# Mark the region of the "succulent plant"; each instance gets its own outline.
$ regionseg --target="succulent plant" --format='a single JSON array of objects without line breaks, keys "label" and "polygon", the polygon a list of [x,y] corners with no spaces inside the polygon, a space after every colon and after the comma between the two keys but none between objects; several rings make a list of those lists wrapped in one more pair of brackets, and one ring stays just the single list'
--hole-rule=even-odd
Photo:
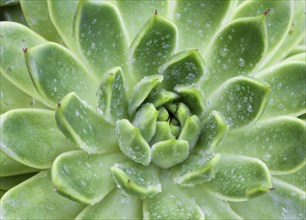
[{"label": "succulent plant", "polygon": [[49,0],[33,1],[21,0],[19,9],[18,1],[0,0],[2,10],[0,17],[8,21],[1,21],[1,185],[1,219],[222,219],[305,219],[305,86],[306,82],[304,1],[157,1],[57,1]]}]

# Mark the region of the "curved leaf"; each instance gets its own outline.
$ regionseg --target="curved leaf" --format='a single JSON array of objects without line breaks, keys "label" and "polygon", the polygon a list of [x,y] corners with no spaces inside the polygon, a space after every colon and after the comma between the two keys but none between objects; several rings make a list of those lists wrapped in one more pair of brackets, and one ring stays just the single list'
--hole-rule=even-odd
[{"label": "curved leaf", "polygon": [[89,0],[87,1],[81,1],[75,16],[74,27],[75,40],[80,50],[81,56],[86,60],[86,64],[90,67],[99,78],[108,70],[115,66],[119,66],[125,64],[126,58],[125,53],[127,52],[128,44],[128,39],[126,31],[124,28],[122,20],[120,15],[118,9],[106,1],[99,1]]},{"label": "curved leaf", "polygon": [[305,177],[306,169],[306,163],[302,168],[295,172],[290,174],[277,176],[277,178],[290,184],[304,191],[306,191],[306,183],[305,185],[306,179],[306,175]]},{"label": "curved leaf", "polygon": [[57,108],[55,116],[58,126],[63,133],[71,140],[76,143],[78,147],[84,150],[89,153],[94,153],[103,154],[118,151],[118,144],[117,139],[115,133],[115,126],[109,122],[102,116],[97,113],[87,104],[83,101],[74,93],[70,93],[62,99]]},{"label": "curved leaf", "polygon": [[233,155],[222,154],[219,162],[216,169],[218,170],[214,177],[210,182],[206,183],[209,188],[216,192],[218,196],[225,200],[234,201],[244,201],[262,194],[268,191],[272,187],[271,178],[269,170],[265,164],[261,161],[255,158]]},{"label": "curved leaf", "polygon": [[1,78],[0,83],[1,104],[0,111],[1,114],[10,110],[18,108],[47,108],[46,106],[40,103],[33,98],[29,96],[23,92],[6,79],[3,75],[0,75]]},{"label": "curved leaf", "polygon": [[135,162],[147,166],[150,164],[151,160],[151,151],[150,147],[146,141],[142,136],[140,131],[138,128],[133,126],[128,120],[124,119],[117,121],[117,125],[116,130],[118,136],[119,146],[122,152],[129,158]]},{"label": "curved leaf", "polygon": [[10,82],[30,96],[31,96],[40,101],[43,100],[37,92],[28,73],[28,71],[24,57],[24,49],[26,52],[26,48],[32,47],[46,42],[44,39],[25,26],[17,23],[11,22],[1,22],[0,24],[1,32],[0,36],[1,40],[0,56],[1,60],[0,65],[0,71]]},{"label": "curved leaf", "polygon": [[34,168],[30,167],[29,167],[16,161],[5,154],[1,151],[0,152],[0,168],[1,166],[0,172],[0,176],[2,177],[18,175],[22,174],[33,173],[38,171],[40,171]]},{"label": "curved leaf", "polygon": [[52,168],[52,180],[56,187],[57,191],[66,196],[75,200],[88,204],[93,205],[101,200],[115,187],[111,173],[111,167],[116,162],[121,162],[126,158],[121,154],[98,155],[88,154],[83,151],[72,151],[60,155],[54,162]]},{"label": "curved leaf", "polygon": [[18,4],[19,0],[0,0],[0,7],[13,5]]},{"label": "curved leaf", "polygon": [[305,62],[294,62],[290,62],[284,63],[260,73],[256,77],[261,79],[268,83],[271,87],[271,95],[270,93],[268,104],[264,112],[264,117],[268,117],[282,115],[288,115],[297,116],[306,112],[306,99],[305,101],[306,92],[305,88],[306,82],[306,66]]},{"label": "curved leaf", "polygon": [[[277,179],[273,179],[273,185],[276,189],[260,197],[251,200],[247,202],[239,203],[231,203],[231,207],[240,215],[246,219],[252,218],[253,219],[304,219],[306,215],[305,214],[305,199],[306,193],[296,188]],[[256,211],[254,213],[254,207],[256,207]]]},{"label": "curved leaf", "polygon": [[3,190],[8,190],[14,187],[24,181],[28,179],[37,173],[31,173],[29,174],[24,174],[13,176],[4,177],[0,177],[0,189]]},{"label": "curved leaf", "polygon": [[65,43],[70,49],[75,50],[76,47],[74,42],[73,27],[74,22],[74,18],[77,8],[79,1],[61,1],[47,0],[49,12],[49,15],[52,22],[57,31]]},{"label": "curved leaf", "polygon": [[127,162],[118,164],[118,163],[111,167],[112,175],[117,185],[117,187],[121,189],[128,194],[134,195],[141,199],[151,198],[162,191],[162,190],[159,178],[159,171],[156,167],[151,165],[147,167],[137,164],[136,164],[131,161]]},{"label": "curved leaf", "polygon": [[155,0],[147,1],[135,1],[131,2],[127,0],[120,0],[115,3],[120,11],[121,14],[123,18],[123,20],[129,33],[130,39],[134,39],[134,38],[137,33],[149,18],[153,15],[154,11],[158,11],[156,12],[161,15],[166,17],[167,13],[167,5],[170,4],[166,1]]},{"label": "curved leaf", "polygon": [[115,67],[110,70],[106,72],[104,78],[100,84],[98,90],[97,95],[99,100],[99,104],[98,109],[108,120],[114,122],[118,119],[127,118],[127,106],[128,102],[125,88],[125,79],[123,78],[122,69],[119,67]]},{"label": "curved leaf", "polygon": [[137,35],[132,43],[129,53],[129,60],[130,70],[134,75],[134,76],[137,81],[146,76],[153,75],[158,73],[159,69],[170,56],[175,49],[177,42],[176,43],[177,30],[174,24],[160,16],[154,15],[143,27]]},{"label": "curved leaf", "polygon": [[164,76],[164,80],[160,86],[168,90],[172,90],[176,85],[181,84],[190,84],[195,83],[203,76],[204,72],[204,61],[200,54],[197,50],[188,50],[179,53],[170,58],[161,68],[159,71],[160,74]]},{"label": "curved leaf", "polygon": [[123,194],[120,190],[115,189],[111,192],[101,201],[93,206],[87,206],[76,218],[76,220],[89,219],[103,219],[107,220],[112,219],[142,219],[142,212],[141,214],[142,206],[142,200],[140,200],[136,197]]},{"label": "curved leaf", "polygon": [[63,218],[68,219],[73,218],[83,209],[84,205],[74,202],[59,195],[54,191],[54,187],[52,181],[51,181],[49,172],[45,171],[38,174],[8,191],[2,198],[0,204],[0,219],[59,219]]},{"label": "curved leaf", "polygon": [[96,107],[95,93],[96,95],[96,83],[92,77],[87,73],[86,68],[76,56],[64,47],[54,43],[49,42],[29,49],[25,54],[27,64],[31,77],[36,88],[40,95],[54,108],[59,101],[67,94],[71,92],[76,92],[81,97]]},{"label": "curved leaf", "polygon": [[143,211],[143,219],[154,219],[158,220],[169,219],[178,219],[195,220],[204,219],[204,215],[201,209],[180,187],[172,182],[167,174],[161,175],[162,185],[163,191],[155,196],[155,197],[144,200]]},{"label": "curved leaf", "polygon": [[201,133],[201,127],[199,119],[196,115],[192,115],[194,116],[188,116],[185,121],[184,126],[182,126],[182,128],[178,138],[180,140],[186,140],[188,143],[189,147],[189,151],[192,151],[198,140]]},{"label": "curved leaf", "polygon": [[305,137],[306,125],[302,120],[291,117],[283,116],[265,120],[249,126],[240,130],[229,132],[226,138],[223,140],[222,147],[220,147],[220,152],[234,153],[240,155],[245,155],[258,158],[265,162],[273,174],[284,174],[293,172],[302,167],[305,162]]},{"label": "curved leaf", "polygon": [[32,30],[39,34],[48,40],[61,43],[62,41],[59,35],[53,25],[49,16],[49,14],[47,0],[33,1],[24,0],[20,0],[20,4],[24,15],[27,22]]},{"label": "curved leaf", "polygon": [[61,153],[75,149],[62,133],[57,129],[56,122],[54,119],[54,112],[49,110],[23,109],[16,109],[18,110],[13,110],[1,115],[1,122],[0,126],[1,132],[1,150],[17,161],[28,166],[39,169],[43,169],[50,168],[54,159]]},{"label": "curved leaf", "polygon": [[217,36],[204,57],[209,71],[209,79],[203,82],[202,87],[205,93],[208,94],[224,81],[232,77],[239,75],[247,75],[252,73],[264,56],[267,48],[267,40],[265,22],[265,15],[259,15],[261,16],[239,19],[234,21],[225,27]]},{"label": "curved leaf", "polygon": [[0,21],[9,21],[16,22],[22,24],[26,26],[28,26],[28,25],[25,19],[20,6],[19,4],[13,5],[11,5],[7,7],[1,7],[1,0],[0,1],[0,5],[1,9],[0,16]]},{"label": "curved leaf", "polygon": [[241,5],[241,7],[237,8],[235,13],[234,18],[249,17],[257,16],[267,11],[266,19],[268,40],[268,50],[264,60],[261,65],[263,65],[269,61],[269,60],[284,41],[289,31],[291,24],[293,16],[293,1],[257,1],[253,0]]},{"label": "curved leaf", "polygon": [[176,1],[172,18],[178,27],[179,33],[179,41],[180,49],[192,48],[196,48],[200,49],[204,51],[211,39],[222,23],[229,10],[231,5],[231,1],[211,1],[207,0],[201,1],[188,1],[180,0]]},{"label": "curved leaf", "polygon": [[266,104],[268,96],[270,89],[269,85],[263,83],[254,79],[249,78],[241,76],[235,77],[228,80],[219,87],[209,98],[210,106],[208,106],[208,111],[215,110],[221,113],[229,127],[233,128],[237,128],[248,124],[252,121],[256,120],[262,113]]}]

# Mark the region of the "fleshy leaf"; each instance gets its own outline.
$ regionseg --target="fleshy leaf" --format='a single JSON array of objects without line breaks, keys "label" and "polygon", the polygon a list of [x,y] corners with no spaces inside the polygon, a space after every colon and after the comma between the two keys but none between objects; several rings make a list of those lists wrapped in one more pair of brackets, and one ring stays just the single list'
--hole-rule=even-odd
[{"label": "fleshy leaf", "polygon": [[260,62],[265,54],[267,46],[265,20],[265,15],[259,15],[261,16],[239,19],[234,21],[227,26],[219,33],[208,51],[204,57],[210,73],[209,79],[203,82],[203,89],[206,94],[210,93],[223,82],[232,77],[239,75],[247,75],[252,73],[252,72]]},{"label": "fleshy leaf", "polygon": [[202,131],[198,142],[196,146],[197,151],[213,151],[219,144],[223,139],[227,133],[228,127],[222,116],[219,112],[215,111],[211,111],[213,112],[206,118],[201,122],[201,131]]},{"label": "fleshy leaf", "polygon": [[146,77],[141,80],[135,87],[129,101],[128,111],[130,116],[134,114],[136,110],[143,102],[148,96],[150,93],[158,84],[162,82],[163,78],[162,76],[158,75],[154,75],[152,76]]},{"label": "fleshy leaf", "polygon": [[239,127],[244,126],[257,119],[261,114],[265,106],[270,89],[269,85],[263,83],[254,79],[249,78],[241,76],[238,76],[226,81],[225,83],[208,98],[211,103],[208,109],[212,110],[220,111],[229,127],[235,128]]},{"label": "fleshy leaf", "polygon": [[199,136],[201,133],[201,127],[199,119],[196,115],[192,115],[194,116],[188,116],[185,121],[184,126],[183,126],[178,139],[181,140],[186,140],[188,143],[189,147],[189,151],[192,151],[194,147],[198,140]]},{"label": "fleshy leaf", "polygon": [[16,161],[5,154],[1,151],[0,152],[0,168],[1,166],[0,172],[0,176],[11,176],[23,174],[32,173],[39,171],[40,170],[34,169],[36,168],[29,167]]},{"label": "fleshy leaf", "polygon": [[197,220],[204,220],[204,215],[199,206],[195,202],[194,200],[190,198],[188,194],[184,191],[178,185],[173,183],[171,179],[167,175],[166,173],[161,176],[163,191],[157,195],[151,198],[144,200],[143,211],[143,218],[147,220],[148,219],[164,220],[165,219],[174,219]]},{"label": "fleshy leaf", "polygon": [[252,17],[257,16],[265,12],[267,13],[266,17],[267,31],[268,39],[267,37],[268,45],[268,50],[264,60],[261,66],[268,62],[271,57],[276,51],[284,41],[289,31],[291,25],[293,14],[293,1],[257,1],[253,0],[241,5],[235,12],[234,19],[244,17]]},{"label": "fleshy leaf", "polygon": [[175,182],[182,186],[187,187],[193,187],[197,184],[199,184],[210,181],[214,178],[216,171],[216,166],[218,163],[220,159],[220,155],[211,156],[207,156],[192,154],[194,155],[189,155],[188,159],[183,163],[175,167],[173,173],[173,177]]},{"label": "fleshy leaf", "polygon": [[120,15],[118,9],[106,1],[99,1],[90,0],[86,1],[81,1],[78,7],[75,17],[74,29],[75,39],[82,56],[86,59],[86,64],[92,68],[92,69],[99,78],[103,77],[104,72],[115,66],[119,66],[126,63],[126,56],[124,55],[127,51],[128,45],[128,37]]},{"label": "fleshy leaf", "polygon": [[17,161],[28,166],[39,169],[43,169],[50,168],[54,159],[61,153],[75,149],[71,143],[66,138],[57,128],[55,119],[54,118],[54,112],[49,110],[21,109],[17,109],[4,113],[1,117],[1,150]]},{"label": "fleshy leaf", "polygon": [[142,201],[136,197],[123,194],[120,190],[115,189],[111,192],[101,201],[93,206],[87,206],[76,218],[76,220],[95,219],[103,219],[107,220],[112,219],[142,219],[142,212],[141,214],[142,206]]},{"label": "fleshy leaf", "polygon": [[290,28],[289,32],[288,32],[284,42],[283,43],[278,49],[270,61],[266,66],[270,66],[271,64],[283,59],[285,57],[292,51],[292,49],[296,47],[302,40],[305,36],[305,24],[304,19],[305,15],[304,13],[305,3],[302,1],[293,1],[294,7],[293,13],[293,17]]},{"label": "fleshy leaf", "polygon": [[137,35],[132,43],[129,53],[129,60],[130,70],[134,75],[137,81],[146,76],[157,74],[159,69],[170,56],[175,49],[177,42],[176,43],[177,30],[174,24],[164,18],[157,15],[153,15],[149,20],[143,27]]},{"label": "fleshy leaf", "polygon": [[185,104],[180,102],[181,103],[178,103],[177,107],[176,114],[175,114],[177,118],[178,119],[181,126],[184,127],[186,120],[191,114],[190,110]]},{"label": "fleshy leaf", "polygon": [[306,84],[306,71],[305,58],[303,62],[292,62],[282,64],[267,70],[265,72],[261,73],[256,76],[268,83],[271,87],[271,95],[270,93],[268,104],[265,110],[263,117],[268,117],[282,115],[290,115],[297,116],[301,114],[306,112],[305,86]]},{"label": "fleshy leaf", "polygon": [[149,98],[150,100],[154,105],[157,108],[161,106],[170,102],[172,102],[178,99],[179,97],[176,93],[172,92],[163,89],[157,93],[158,94],[154,96]]},{"label": "fleshy leaf", "polygon": [[131,159],[137,163],[139,163],[145,166],[149,165],[151,161],[151,151],[150,147],[146,141],[142,136],[140,132],[139,128],[134,127],[128,120],[124,119],[117,121],[117,124],[116,131],[118,135],[119,142],[119,146],[121,150],[127,157]]},{"label": "fleshy leaf", "polygon": [[28,25],[25,19],[21,9],[20,4],[12,5],[8,7],[1,7],[1,0],[0,1],[0,5],[1,9],[0,16],[0,21],[10,21],[22,24],[26,26],[28,26]]},{"label": "fleshy leaf", "polygon": [[177,0],[174,7],[173,18],[175,23],[178,27],[179,33],[179,41],[180,49],[192,48],[205,49],[210,42],[209,42],[215,33],[221,25],[229,9],[230,9],[231,1],[191,1]]},{"label": "fleshy leaf", "polygon": [[229,204],[225,201],[219,199],[215,194],[215,193],[209,191],[205,186],[201,184],[194,187],[188,188],[188,191],[193,198],[195,198],[196,203],[199,205],[205,215],[205,219],[211,220],[216,219],[237,219],[242,220],[242,216],[241,218],[237,213],[233,211]]},{"label": "fleshy leaf", "polygon": [[170,140],[161,141],[156,143],[152,146],[152,162],[158,166],[164,169],[166,169],[184,161],[188,156],[189,152],[189,146],[187,141],[183,140],[170,139]]},{"label": "fleshy leaf", "polygon": [[87,72],[86,68],[75,55],[64,47],[54,43],[46,43],[35,47],[28,49],[25,55],[26,60],[29,71],[34,84],[37,90],[42,97],[54,108],[59,101],[67,94],[71,92],[75,92],[82,98],[94,105],[96,105],[95,95],[96,93],[96,83],[92,77]]},{"label": "fleshy leaf", "polygon": [[155,133],[156,129],[156,123],[158,115],[158,112],[152,103],[148,103],[144,105],[140,107],[140,108],[137,112],[133,120],[133,125],[139,129],[144,139],[148,142],[151,140]]},{"label": "fleshy leaf", "polygon": [[31,29],[45,38],[50,41],[60,42],[62,41],[59,35],[53,25],[49,16],[49,14],[47,0],[33,1],[24,0],[20,0],[20,4],[24,15],[27,22],[31,28]]},{"label": "fleshy leaf", "polygon": [[52,22],[57,31],[65,43],[70,49],[74,49],[75,51],[75,47],[73,31],[74,18],[77,8],[79,1],[59,1],[47,0],[49,12],[49,15]]},{"label": "fleshy leaf", "polygon": [[64,97],[58,105],[55,116],[58,125],[61,131],[70,139],[77,144],[78,147],[84,150],[89,153],[97,153],[102,154],[116,151],[120,150],[118,148],[117,138],[115,134],[115,126],[106,120],[103,116],[96,113],[94,109],[83,101],[74,93],[70,93]]},{"label": "fleshy leaf", "polygon": [[18,108],[47,108],[46,106],[40,103],[34,99],[23,92],[6,79],[3,75],[1,75],[0,86],[1,99],[1,103],[0,112],[1,114],[10,110]]},{"label": "fleshy leaf", "polygon": [[12,83],[30,96],[31,96],[40,101],[43,100],[37,92],[28,73],[28,71],[24,57],[24,53],[23,50],[30,47],[41,44],[45,42],[45,40],[27,27],[17,23],[11,22],[1,22],[0,24],[1,32],[0,36],[1,40],[1,48],[0,52],[1,60],[0,64],[1,66],[0,72]]},{"label": "fleshy leaf", "polygon": [[203,76],[204,72],[204,61],[200,54],[197,50],[193,49],[185,51],[179,53],[170,58],[161,68],[159,72],[161,74],[164,76],[164,80],[162,84],[163,88],[170,90],[172,90],[176,85],[181,84],[191,84],[195,83]]},{"label": "fleshy leaf", "polygon": [[110,121],[114,122],[118,119],[125,118],[127,117],[127,98],[125,89],[124,85],[125,85],[123,76],[122,71],[120,67],[116,67],[106,72],[104,78],[100,84],[97,94],[99,99],[99,103],[98,110],[102,112],[107,119],[108,117]]},{"label": "fleshy leaf", "polygon": [[127,0],[122,0],[120,1],[116,1],[116,4],[121,13],[122,16],[125,24],[129,33],[130,39],[134,39],[134,38],[137,33],[149,18],[153,15],[154,11],[163,16],[166,16],[166,12],[167,8],[166,7],[169,3],[166,1],[155,0],[147,1],[133,1],[132,5],[131,2]]},{"label": "fleshy leaf", "polygon": [[278,117],[261,121],[246,128],[242,128],[243,130],[229,132],[227,136],[223,141],[222,146],[219,150],[222,152],[232,153],[240,155],[244,155],[258,158],[265,162],[273,174],[284,174],[293,172],[302,167],[305,162],[304,146],[305,142],[305,135],[306,125],[302,120],[291,117],[284,116]]},{"label": "fleshy leaf", "polygon": [[174,139],[176,137],[172,134],[171,129],[169,122],[163,121],[157,121],[156,126],[156,131],[151,141],[150,140],[150,145],[154,145],[153,144],[158,142],[163,141],[170,139]]},{"label": "fleshy leaf", "polygon": [[59,195],[54,191],[54,187],[52,182],[50,176],[49,172],[44,171],[31,178],[15,187],[7,192],[2,198],[0,204],[0,218],[3,219],[68,219],[74,218],[84,207],[84,204],[79,204]]},{"label": "fleshy leaf", "polygon": [[0,177],[0,189],[3,190],[8,190],[12,188],[22,182],[28,179],[34,175],[34,173],[29,173],[31,174],[24,174],[13,176],[4,177]]},{"label": "fleshy leaf", "polygon": [[52,167],[52,180],[55,185],[58,192],[72,199],[88,204],[93,205],[103,199],[115,186],[112,177],[110,168],[114,165],[114,161],[119,162],[123,161],[126,158],[121,154],[95,155],[90,155],[83,151],[72,151],[63,154],[56,158]]},{"label": "fleshy leaf", "polygon": [[175,86],[174,90],[178,92],[180,95],[182,102],[186,104],[191,111],[192,112],[197,115],[200,116],[203,114],[206,109],[205,100],[204,94],[201,88],[195,85],[187,85],[189,86],[182,85],[179,85]]},{"label": "fleshy leaf", "polygon": [[151,198],[162,191],[161,185],[159,179],[159,175],[158,168],[152,165],[145,167],[141,165],[133,163],[132,160],[128,162],[119,164],[117,163],[111,167],[112,175],[116,183],[118,188],[120,188],[129,194],[134,195],[141,199]]},{"label": "fleshy leaf", "polygon": [[221,158],[217,166],[217,172],[212,180],[208,183],[206,183],[209,188],[216,192],[218,196],[225,200],[234,201],[244,201],[262,194],[268,191],[272,186],[271,182],[271,178],[269,170],[265,164],[261,161],[255,158],[233,155],[222,154]]},{"label": "fleshy leaf", "polygon": [[304,191],[306,191],[306,183],[305,185],[306,179],[306,175],[305,177],[306,169],[306,163],[301,169],[296,172],[290,174],[277,176],[277,178],[290,184]]},{"label": "fleshy leaf", "polygon": [[[273,178],[273,187],[275,187],[275,190],[273,190],[260,197],[251,200],[247,202],[237,203],[231,203],[231,207],[241,216],[246,219],[289,219],[305,219],[305,199],[306,195],[305,192],[298,189],[294,187],[279,180]],[[256,207],[256,211],[254,211],[254,207]]]}]

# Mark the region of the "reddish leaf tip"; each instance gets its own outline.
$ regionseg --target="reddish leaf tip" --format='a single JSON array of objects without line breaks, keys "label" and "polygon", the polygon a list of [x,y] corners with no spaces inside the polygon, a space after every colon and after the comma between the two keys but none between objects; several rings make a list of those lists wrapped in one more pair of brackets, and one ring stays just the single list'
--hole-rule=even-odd
[{"label": "reddish leaf tip", "polygon": [[25,54],[27,52],[27,48],[22,48],[22,50]]},{"label": "reddish leaf tip", "polygon": [[267,9],[264,13],[265,17],[271,10],[271,8]]}]

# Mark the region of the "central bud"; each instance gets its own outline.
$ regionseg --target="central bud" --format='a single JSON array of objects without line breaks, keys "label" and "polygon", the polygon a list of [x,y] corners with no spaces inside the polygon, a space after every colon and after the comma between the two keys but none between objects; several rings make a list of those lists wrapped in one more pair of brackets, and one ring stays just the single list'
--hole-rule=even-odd
[{"label": "central bud", "polygon": [[117,130],[119,141],[119,145],[122,152],[129,158],[137,163],[147,166],[152,162],[157,166],[163,169],[168,169],[182,162],[187,159],[189,154],[197,143],[201,130],[199,118],[194,109],[200,110],[199,112],[203,113],[203,95],[197,87],[193,86],[176,86],[172,91],[168,91],[162,88],[163,77],[160,75],[155,75],[145,78],[138,83],[133,92],[129,101],[128,110],[131,120],[123,119],[117,121]]}]

